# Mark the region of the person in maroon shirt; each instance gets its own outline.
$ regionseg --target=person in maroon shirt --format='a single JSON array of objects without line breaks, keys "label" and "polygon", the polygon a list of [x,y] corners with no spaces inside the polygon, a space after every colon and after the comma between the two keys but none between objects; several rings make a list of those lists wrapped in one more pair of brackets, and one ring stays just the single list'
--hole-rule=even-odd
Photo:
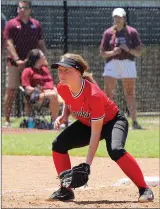
[{"label": "person in maroon shirt", "polygon": [[[135,160],[124,148],[128,132],[128,122],[123,113],[119,111],[119,109],[115,103],[107,97],[105,93],[100,89],[93,79],[90,74],[85,71],[88,69],[87,63],[80,55],[67,53],[61,57],[61,60],[57,63],[52,65],[53,68],[57,68],[60,82],[57,86],[57,90],[65,103],[64,109],[61,115],[55,120],[55,127],[58,128],[65,118],[67,118],[70,114],[77,120],[59,134],[52,144],[52,152],[54,164],[58,174],[66,170],[71,169],[71,164],[68,152],[69,150],[89,145],[86,161],[84,164],[87,168],[91,166],[94,157],[100,140],[105,138],[106,144],[106,148],[111,159],[114,160],[127,176],[132,180],[139,190],[139,202],[145,202],[152,201],[154,198],[153,192],[149,189],[144,180],[144,177],[139,166]],[[74,194],[71,188],[67,188],[62,186],[47,199],[51,201],[59,200],[62,201],[74,199]]]},{"label": "person in maroon shirt", "polygon": [[[59,105],[63,103],[63,101],[59,95],[58,95],[56,87],[54,86],[54,82],[51,74],[48,68],[48,63],[44,54],[41,50],[37,49],[32,49],[28,54],[27,59],[26,66],[23,71],[21,79],[22,79],[22,85],[25,89],[26,93],[30,96],[30,102],[38,104],[42,104],[47,98],[49,101],[49,106],[51,114],[51,118],[52,122],[57,118],[59,111]],[[26,101],[26,111],[29,116],[30,113],[30,105],[31,104]]]},{"label": "person in maroon shirt", "polygon": [[138,33],[136,29],[126,24],[126,12],[122,7],[114,9],[112,14],[114,21],[114,25],[104,31],[100,47],[100,53],[102,57],[106,58],[106,64],[105,62],[103,77],[104,75],[104,90],[107,95],[113,100],[117,79],[121,79],[123,87],[125,99],[126,99],[127,107],[129,111],[132,121],[132,129],[139,129],[143,128],[138,124],[136,117],[136,100],[135,96],[136,78],[137,77],[136,68],[135,57],[139,57],[142,52],[142,44]]},{"label": "person in maroon shirt", "polygon": [[16,92],[17,87],[20,85],[20,75],[24,68],[26,60],[27,55],[29,51],[35,48],[41,49],[45,54],[46,50],[46,49],[43,35],[41,26],[39,22],[33,18],[30,17],[31,11],[31,1],[20,1],[18,4],[18,8],[17,10],[18,16],[15,18],[9,20],[6,25],[4,31],[4,37],[5,43],[8,53],[7,74],[6,79],[6,90],[4,102],[5,125],[6,126],[10,126],[10,115],[13,102],[15,98]]}]

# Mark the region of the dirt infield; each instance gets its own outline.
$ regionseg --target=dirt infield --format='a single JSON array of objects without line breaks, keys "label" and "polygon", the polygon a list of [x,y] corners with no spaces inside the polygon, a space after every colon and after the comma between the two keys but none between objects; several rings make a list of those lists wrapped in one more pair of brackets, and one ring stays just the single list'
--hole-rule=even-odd
[{"label": "dirt infield", "polygon": [[[109,158],[95,158],[91,170],[90,181],[89,179],[88,187],[84,188],[75,189],[75,200],[71,202],[49,202],[45,200],[50,194],[58,188],[60,182],[56,178],[57,175],[52,161],[52,157],[26,156],[2,156],[2,208],[147,208],[159,208],[159,186],[152,187],[155,195],[155,201],[151,203],[137,203],[138,193],[137,189],[132,183],[116,187],[112,185],[121,178],[127,178],[113,160],[112,162]],[[146,176],[159,176],[159,159],[137,159],[137,160]],[[84,162],[85,158],[79,157],[71,157],[72,164],[73,166],[81,162]]]}]

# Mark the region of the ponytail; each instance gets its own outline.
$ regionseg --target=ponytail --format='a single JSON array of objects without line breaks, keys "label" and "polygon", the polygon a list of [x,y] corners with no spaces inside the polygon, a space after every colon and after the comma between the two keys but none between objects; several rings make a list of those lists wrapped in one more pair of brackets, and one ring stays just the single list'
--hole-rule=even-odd
[{"label": "ponytail", "polygon": [[85,71],[82,76],[83,79],[87,80],[92,83],[96,83],[97,85],[97,83],[94,79],[92,75],[93,74]]}]

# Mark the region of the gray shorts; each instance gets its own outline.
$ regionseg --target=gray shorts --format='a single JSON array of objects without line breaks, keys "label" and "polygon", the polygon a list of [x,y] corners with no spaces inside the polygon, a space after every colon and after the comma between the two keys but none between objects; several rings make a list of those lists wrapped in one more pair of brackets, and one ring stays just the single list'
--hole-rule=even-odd
[{"label": "gray shorts", "polygon": [[19,87],[20,83],[20,79],[22,71],[23,70],[19,68],[11,65],[7,65],[6,70],[6,87],[9,88],[14,89]]}]

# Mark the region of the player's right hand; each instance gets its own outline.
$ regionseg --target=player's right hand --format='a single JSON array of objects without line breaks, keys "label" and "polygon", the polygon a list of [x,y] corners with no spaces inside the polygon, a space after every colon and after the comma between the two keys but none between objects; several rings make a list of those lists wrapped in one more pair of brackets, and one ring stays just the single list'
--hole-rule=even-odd
[{"label": "player's right hand", "polygon": [[127,52],[131,51],[130,50],[129,47],[125,44],[123,44],[119,46],[120,48]]},{"label": "player's right hand", "polygon": [[115,55],[120,54],[122,50],[121,49],[120,47],[115,47],[113,50],[113,55]]},{"label": "player's right hand", "polygon": [[23,69],[25,66],[25,62],[22,60],[17,60],[16,63],[19,68]]},{"label": "player's right hand", "polygon": [[63,115],[59,116],[58,116],[54,122],[54,129],[58,129],[57,130],[59,129],[61,124],[65,122],[64,121]]}]

